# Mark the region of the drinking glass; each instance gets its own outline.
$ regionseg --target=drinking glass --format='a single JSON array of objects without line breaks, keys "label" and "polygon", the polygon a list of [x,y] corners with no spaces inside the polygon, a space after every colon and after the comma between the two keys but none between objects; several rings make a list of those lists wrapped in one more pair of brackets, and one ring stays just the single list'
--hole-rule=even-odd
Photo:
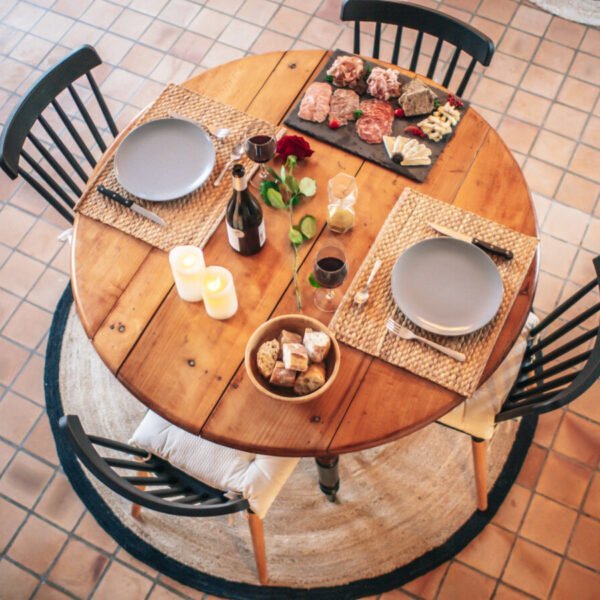
[{"label": "drinking glass", "polygon": [[328,181],[328,215],[327,222],[329,229],[337,233],[344,233],[349,230],[354,226],[355,218],[355,210],[354,206],[357,200],[358,194],[358,187],[354,177],[345,173],[339,173]]},{"label": "drinking glass", "polygon": [[250,181],[250,185],[255,188],[259,188],[261,182],[269,179],[269,174],[264,165],[273,158],[276,152],[276,132],[275,127],[267,124],[257,123],[253,123],[246,129],[244,137],[244,148],[247,155],[253,162],[260,164],[259,175],[258,180],[256,184]]},{"label": "drinking glass", "polygon": [[325,312],[331,312],[335,311],[340,301],[340,295],[335,289],[343,283],[348,273],[348,267],[345,255],[343,249],[338,246],[327,246],[320,249],[316,255],[314,267],[314,276],[316,281],[323,287],[316,289],[314,301],[317,308]]}]

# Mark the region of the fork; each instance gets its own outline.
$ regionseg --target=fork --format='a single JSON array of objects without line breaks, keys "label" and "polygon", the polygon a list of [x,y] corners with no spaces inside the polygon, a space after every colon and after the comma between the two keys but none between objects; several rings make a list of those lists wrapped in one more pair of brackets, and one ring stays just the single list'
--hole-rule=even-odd
[{"label": "fork", "polygon": [[464,362],[466,358],[464,354],[446,347],[442,345],[417,335],[407,328],[399,324],[390,317],[386,324],[387,329],[402,339],[407,340],[415,340],[425,344],[446,355],[460,362]]}]

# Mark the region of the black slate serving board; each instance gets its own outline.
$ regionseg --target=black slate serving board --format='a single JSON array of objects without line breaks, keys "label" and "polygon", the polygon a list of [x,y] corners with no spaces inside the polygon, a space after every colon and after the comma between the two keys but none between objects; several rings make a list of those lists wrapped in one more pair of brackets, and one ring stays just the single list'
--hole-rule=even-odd
[{"label": "black slate serving board", "polygon": [[[389,158],[383,144],[369,144],[360,139],[356,133],[354,122],[350,122],[346,126],[335,129],[329,128],[327,119],[324,123],[317,123],[300,119],[298,114],[301,98],[285,119],[284,124],[319,140],[330,144],[422,183],[427,178],[428,174],[461,123],[469,104],[463,100],[464,107],[460,109],[461,119],[450,135],[444,137],[442,141],[436,143],[425,138],[416,138],[421,142],[425,144],[432,150],[431,165],[415,167],[405,167],[394,162]],[[416,125],[428,115],[394,119],[392,135],[396,136],[401,135],[411,137],[409,133],[405,135],[404,130],[408,125]],[[314,81],[327,82],[326,73],[338,56],[351,54],[338,49],[334,51],[326,64],[316,77]],[[432,87],[432,91],[437,94],[442,105],[446,102],[447,93]],[[399,80],[403,84],[411,79],[399,72]],[[373,68],[379,65],[366,60],[364,64]],[[395,110],[398,106],[396,99],[390,99]],[[372,98],[369,94],[363,94],[360,100]]]}]

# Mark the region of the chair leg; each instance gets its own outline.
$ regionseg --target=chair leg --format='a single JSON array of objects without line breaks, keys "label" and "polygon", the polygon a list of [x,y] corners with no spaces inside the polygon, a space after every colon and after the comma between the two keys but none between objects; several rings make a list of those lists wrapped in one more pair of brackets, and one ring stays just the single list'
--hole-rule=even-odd
[{"label": "chair leg", "polygon": [[[141,520],[141,506],[136,503],[132,504],[131,513],[132,517],[138,520]],[[137,476],[150,476],[150,474],[146,471],[137,471]],[[145,488],[145,486],[136,486],[143,491]]]},{"label": "chair leg", "polygon": [[477,496],[477,505],[479,510],[483,511],[487,510],[488,503],[487,492],[487,441],[472,437],[472,447],[476,488]]},{"label": "chair leg", "polygon": [[255,514],[249,511],[248,512],[249,524],[254,552],[256,564],[259,580],[262,585],[266,585],[268,580],[267,572],[267,568],[263,521]]}]

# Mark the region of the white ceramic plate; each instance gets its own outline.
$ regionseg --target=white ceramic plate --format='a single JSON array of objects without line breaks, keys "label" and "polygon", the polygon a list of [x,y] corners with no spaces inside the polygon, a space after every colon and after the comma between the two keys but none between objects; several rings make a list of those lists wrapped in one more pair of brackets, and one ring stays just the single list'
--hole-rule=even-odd
[{"label": "white ceramic plate", "polygon": [[128,192],[142,199],[153,201],[167,201],[176,199],[193,191],[202,185],[211,174],[215,163],[215,150],[208,134],[199,126],[185,120],[173,118],[166,118],[151,121],[140,126],[127,135],[116,151],[115,158],[115,165],[118,181]]},{"label": "white ceramic plate", "polygon": [[499,273],[494,263],[486,253],[471,244],[451,238],[431,238],[417,243],[407,249],[398,259],[393,269],[391,281],[393,297],[401,311],[415,324],[432,333],[449,336],[458,336],[473,332],[484,326],[496,315],[503,298],[503,284]]}]

